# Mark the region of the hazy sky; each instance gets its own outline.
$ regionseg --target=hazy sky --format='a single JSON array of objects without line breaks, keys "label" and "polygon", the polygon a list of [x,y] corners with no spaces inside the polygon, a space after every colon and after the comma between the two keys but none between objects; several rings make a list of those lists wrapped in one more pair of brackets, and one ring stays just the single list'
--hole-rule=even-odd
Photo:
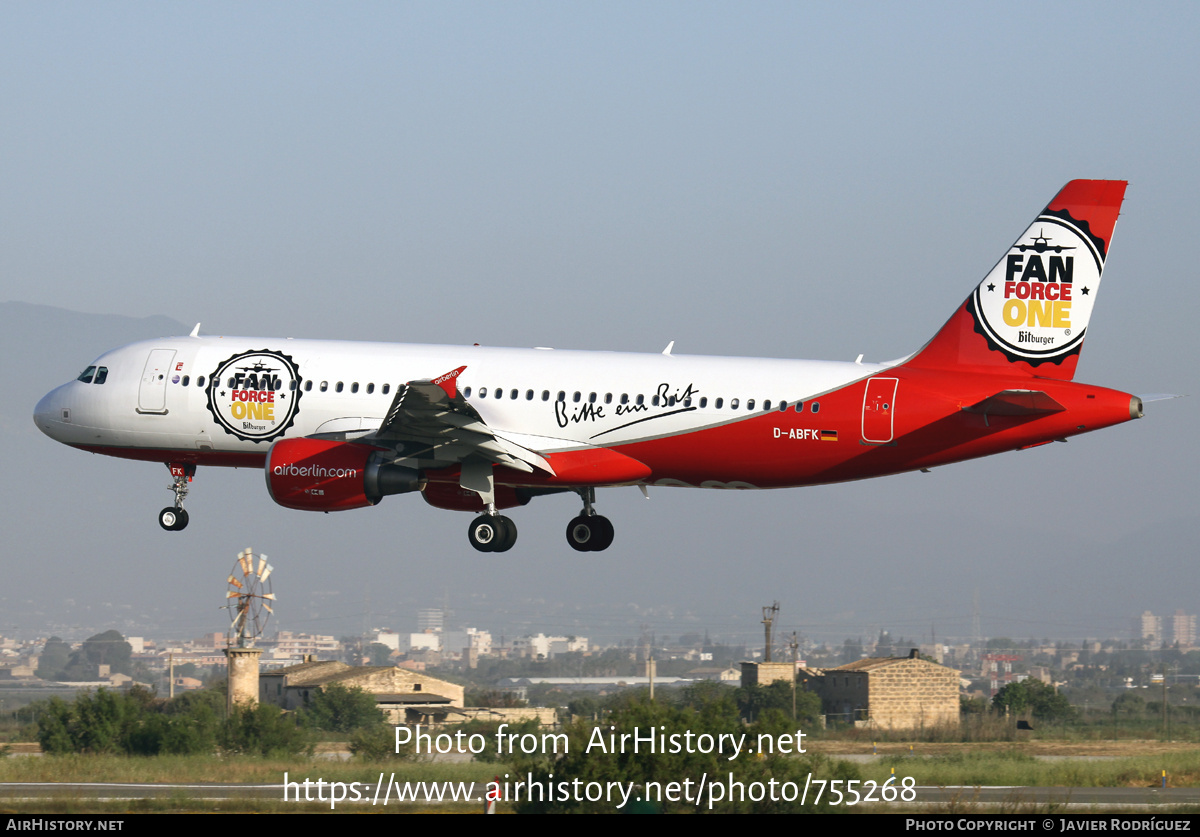
[{"label": "hazy sky", "polygon": [[[882,360],[908,354],[930,336],[1064,182],[1080,176],[1131,181],[1078,378],[1136,393],[1198,393],[1194,232],[1197,225],[1200,7],[1192,3],[818,4],[782,3],[8,3],[0,4],[0,298],[99,314],[160,315],[216,333],[656,351],[675,339],[677,353]],[[562,531],[578,502],[555,496],[518,511],[522,542],[506,556],[477,555],[466,543],[466,518],[402,497],[347,515],[310,515],[274,508],[254,473],[202,471],[188,502],[193,524],[181,537],[159,532],[154,514],[167,501],[165,468],[91,457],[53,445],[28,420],[35,399],[112,345],[85,345],[35,393],[4,401],[9,462],[28,463],[38,487],[5,488],[7,571],[30,593],[48,590],[77,607],[166,607],[185,635],[219,629],[220,577],[244,545],[275,554],[296,609],[280,608],[283,627],[340,634],[368,621],[415,628],[415,609],[447,598],[466,622],[499,607],[550,631],[593,623],[620,637],[641,623],[671,635],[680,619],[755,641],[761,604],[782,600],[781,629],[834,638],[886,628],[906,634],[968,635],[973,591],[979,589],[985,632],[1043,636],[1126,635],[1129,617],[1146,610],[1199,612],[1195,399],[1150,404],[1146,420],[1038,450],[869,483],[779,492],[655,491],[647,504],[634,489],[601,491],[601,508],[618,527],[612,550],[582,556],[567,549]],[[38,333],[40,359],[73,344],[66,334]],[[107,321],[115,345],[145,336],[136,324]],[[12,616],[0,633],[17,631],[33,617]],[[18,560],[33,550],[54,562]]]}]

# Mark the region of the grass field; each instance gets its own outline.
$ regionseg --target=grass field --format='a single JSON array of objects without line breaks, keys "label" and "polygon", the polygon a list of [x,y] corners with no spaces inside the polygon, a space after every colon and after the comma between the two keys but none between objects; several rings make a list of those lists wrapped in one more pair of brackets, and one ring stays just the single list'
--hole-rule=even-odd
[{"label": "grass field", "polygon": [[[1014,743],[887,742],[878,746],[878,757],[861,760],[873,751],[869,742],[824,739],[807,743],[810,749],[836,760],[839,755],[853,755],[862,778],[883,782],[892,774],[913,777],[919,786],[1158,787],[1164,769],[1171,787],[1200,787],[1200,754],[1192,744],[1149,741],[1092,742],[1044,740]],[[507,771],[503,765],[463,761],[434,763],[415,761],[346,762],[335,760],[327,753],[305,758],[275,759],[244,757],[140,757],[83,755],[44,757],[14,754],[0,760],[0,782],[91,782],[191,784],[217,783],[280,784],[286,772],[292,781],[318,777],[328,781],[374,783],[382,772],[400,781],[486,781]],[[181,791],[161,799],[101,802],[68,798],[0,802],[0,813],[279,812],[330,811],[327,803],[300,804],[269,800],[204,800],[196,791]],[[393,813],[401,811],[478,812],[479,804],[445,805],[340,806],[341,811]],[[989,810],[963,799],[946,810],[964,812]],[[1025,807],[1021,811],[1036,812],[1042,809]]]}]

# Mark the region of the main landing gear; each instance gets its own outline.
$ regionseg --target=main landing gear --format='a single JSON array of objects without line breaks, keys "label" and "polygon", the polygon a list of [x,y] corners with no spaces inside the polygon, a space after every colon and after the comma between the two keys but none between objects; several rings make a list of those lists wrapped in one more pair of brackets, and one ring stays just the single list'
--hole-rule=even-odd
[{"label": "main landing gear", "polygon": [[518,533],[515,523],[508,517],[497,514],[493,507],[489,512],[482,514],[473,521],[468,530],[469,541],[476,550],[483,552],[506,552],[516,543]]},{"label": "main landing gear", "polygon": [[610,546],[614,538],[614,527],[609,519],[594,512],[593,505],[595,498],[594,487],[578,489],[585,506],[580,514],[568,524],[566,532],[567,541],[572,548],[580,552],[605,550]]},{"label": "main landing gear", "polygon": [[183,502],[188,492],[188,484],[196,472],[196,464],[187,464],[167,463],[173,479],[173,484],[168,488],[173,491],[175,496],[175,502],[174,506],[162,509],[159,514],[159,524],[164,530],[173,531],[178,531],[183,529],[188,525],[189,517],[183,506]]}]

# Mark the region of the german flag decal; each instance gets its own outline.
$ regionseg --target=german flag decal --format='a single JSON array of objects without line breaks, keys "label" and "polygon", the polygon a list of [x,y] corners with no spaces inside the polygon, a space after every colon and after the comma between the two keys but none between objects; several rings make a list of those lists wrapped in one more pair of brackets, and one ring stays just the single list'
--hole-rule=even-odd
[{"label": "german flag decal", "polygon": [[834,442],[838,441],[838,432],[835,430],[820,430],[820,441],[832,441]]}]

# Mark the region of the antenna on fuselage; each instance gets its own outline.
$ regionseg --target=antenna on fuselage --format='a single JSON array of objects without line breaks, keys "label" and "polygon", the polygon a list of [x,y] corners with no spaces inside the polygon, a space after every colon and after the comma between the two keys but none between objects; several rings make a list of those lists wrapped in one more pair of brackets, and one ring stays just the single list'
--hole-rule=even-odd
[{"label": "antenna on fuselage", "polygon": [[201,323],[198,322],[188,336],[193,337],[199,337],[199,332]]}]

